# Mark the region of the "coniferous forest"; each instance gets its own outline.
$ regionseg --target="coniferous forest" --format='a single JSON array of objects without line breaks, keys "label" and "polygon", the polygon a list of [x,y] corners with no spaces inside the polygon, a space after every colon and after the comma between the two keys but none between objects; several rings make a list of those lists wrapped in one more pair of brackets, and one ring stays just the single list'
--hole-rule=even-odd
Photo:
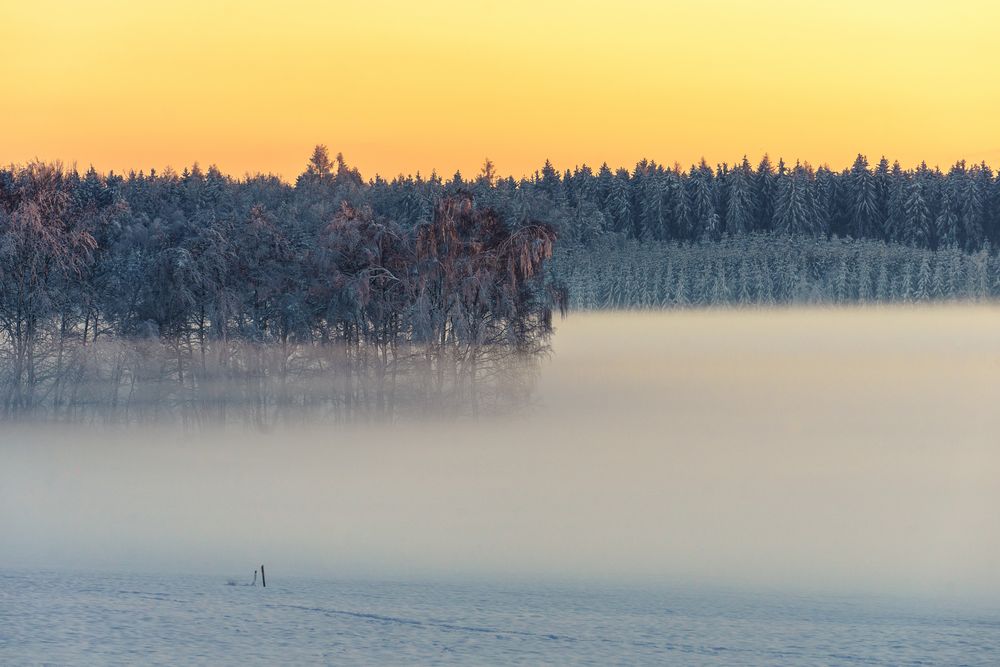
[{"label": "coniferous forest", "polygon": [[347,418],[462,398],[473,407],[502,400],[525,375],[507,371],[546,350],[553,310],[815,303],[887,303],[990,298],[1000,291],[1000,264],[993,250],[1000,235],[1000,181],[985,164],[905,170],[883,158],[872,167],[862,155],[845,171],[772,161],[670,168],[643,160],[632,171],[582,167],[560,174],[548,163],[529,179],[500,178],[488,159],[479,174],[367,180],[320,145],[294,183],[263,175],[231,178],[215,168],[109,175],[38,162],[0,170],[0,386],[3,415],[134,421],[178,413],[188,419],[225,418],[235,404],[260,426],[304,412]]}]

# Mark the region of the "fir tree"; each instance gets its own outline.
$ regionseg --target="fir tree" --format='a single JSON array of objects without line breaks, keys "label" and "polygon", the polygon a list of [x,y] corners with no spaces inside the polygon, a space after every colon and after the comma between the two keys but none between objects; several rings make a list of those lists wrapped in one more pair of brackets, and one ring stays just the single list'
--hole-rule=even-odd
[{"label": "fir tree", "polygon": [[810,183],[807,168],[797,163],[791,173],[782,177],[779,182],[779,189],[775,207],[773,228],[777,231],[788,234],[815,234],[818,230],[814,203],[810,189]]},{"label": "fir tree", "polygon": [[915,178],[909,185],[907,196],[904,206],[905,222],[899,232],[900,240],[908,244],[928,245],[932,243],[934,226],[930,211],[924,196],[923,185],[920,180]]},{"label": "fir tree", "polygon": [[774,200],[776,185],[776,177],[768,155],[765,154],[758,165],[755,177],[754,189],[756,229],[763,230],[770,229],[774,216]]},{"label": "fir tree", "polygon": [[754,227],[754,206],[752,184],[751,179],[753,175],[750,165],[745,155],[742,164],[735,168],[730,174],[725,230],[730,235],[738,236],[749,232]]},{"label": "fir tree", "polygon": [[915,237],[908,222],[907,203],[909,192],[908,183],[898,162],[894,162],[889,187],[890,191],[887,206],[886,229],[885,237],[891,241],[907,243],[912,243]]},{"label": "fir tree", "polygon": [[856,238],[873,238],[878,236],[878,195],[874,178],[868,167],[867,159],[859,153],[851,169],[850,176],[850,184],[852,197],[851,218],[851,234]]},{"label": "fir tree", "polygon": [[692,171],[691,180],[693,184],[692,201],[692,213],[695,226],[700,232],[701,237],[707,239],[718,239],[721,232],[719,218],[715,205],[714,180],[712,171],[703,158],[698,168]]},{"label": "fir tree", "polygon": [[620,169],[612,181],[611,188],[605,203],[605,210],[613,223],[613,231],[620,233],[627,233],[631,227],[631,207],[628,184],[629,178],[628,173]]},{"label": "fir tree", "polygon": [[956,212],[952,191],[954,186],[947,182],[942,186],[939,212],[935,221],[936,245],[940,247],[957,247],[959,239],[959,218]]}]

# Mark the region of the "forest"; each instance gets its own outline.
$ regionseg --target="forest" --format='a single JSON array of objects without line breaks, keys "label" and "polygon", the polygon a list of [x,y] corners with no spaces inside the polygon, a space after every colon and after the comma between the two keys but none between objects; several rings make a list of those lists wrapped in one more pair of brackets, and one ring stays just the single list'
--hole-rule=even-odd
[{"label": "forest", "polygon": [[543,266],[552,253],[557,232],[548,224],[523,218],[515,224],[461,192],[439,197],[425,221],[408,227],[375,212],[364,200],[365,187],[352,171],[335,171],[321,148],[293,189],[273,178],[227,179],[214,170],[122,178],[64,170],[58,165],[35,163],[0,173],[0,342],[4,416],[61,420],[141,421],[180,417],[187,421],[246,419],[261,427],[307,414],[349,419],[361,415],[391,416],[399,405],[463,404],[476,414],[481,403],[508,386],[503,375],[544,350],[552,327],[552,310],[566,307],[565,293],[545,280]]},{"label": "forest", "polygon": [[779,235],[771,231],[724,239],[710,244],[644,243],[633,241],[606,245],[599,252],[573,244],[558,250],[549,269],[572,295],[573,307],[580,310],[693,308],[698,307],[771,307],[779,305],[916,304],[934,301],[984,301],[1000,294],[1000,259],[983,248],[971,255],[953,247],[935,250],[867,240]]},{"label": "forest", "polygon": [[180,416],[187,420],[246,418],[261,426],[307,414],[347,419],[459,402],[473,411],[515,398],[530,380],[532,363],[547,351],[554,310],[583,309],[917,302],[992,298],[1000,289],[1000,266],[993,250],[1000,234],[1000,182],[987,165],[905,169],[882,158],[873,168],[862,155],[845,171],[772,161],[670,168],[643,160],[632,170],[582,167],[558,173],[549,162],[529,178],[499,177],[489,159],[472,178],[431,175],[365,179],[342,158],[318,146],[293,184],[271,175],[229,176],[211,168],[104,174],[40,162],[0,169],[0,409],[3,418],[132,421]]}]

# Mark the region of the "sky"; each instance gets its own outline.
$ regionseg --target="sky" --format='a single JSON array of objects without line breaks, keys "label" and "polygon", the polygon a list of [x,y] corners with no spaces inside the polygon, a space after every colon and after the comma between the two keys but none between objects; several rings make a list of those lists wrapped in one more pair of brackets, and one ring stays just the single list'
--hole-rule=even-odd
[{"label": "sky", "polygon": [[230,174],[271,172],[293,180],[318,142],[343,155],[366,176],[428,172],[475,174],[488,156],[501,174],[527,175],[549,158],[560,170],[584,163],[630,166],[642,158],[686,165],[705,157],[710,163],[771,155],[843,168],[861,151],[875,161],[882,153],[911,167],[921,160],[945,166],[960,158],[1000,165],[999,87],[1000,51],[995,42],[1000,3],[982,1],[842,0],[835,3],[782,0],[690,2],[522,1],[489,2],[182,0],[168,2],[34,0],[0,5],[0,163],[56,159],[105,171],[215,164]]}]

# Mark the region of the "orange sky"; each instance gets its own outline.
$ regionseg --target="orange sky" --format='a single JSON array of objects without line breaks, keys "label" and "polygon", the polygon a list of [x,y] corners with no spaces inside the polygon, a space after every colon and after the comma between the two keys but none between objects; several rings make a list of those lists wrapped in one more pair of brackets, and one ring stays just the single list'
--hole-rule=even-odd
[{"label": "orange sky", "polygon": [[632,166],[641,157],[688,164],[704,156],[711,162],[770,154],[844,167],[861,150],[874,160],[883,153],[910,166],[921,159],[945,165],[959,158],[1000,164],[1000,50],[995,37],[1000,21],[1000,3],[961,0],[948,3],[905,0],[649,2],[492,2],[173,0],[168,3],[34,0],[2,3],[0,19],[0,163],[52,158],[114,170],[215,163],[229,173],[266,171],[292,178],[301,171],[314,143],[325,143],[368,176],[430,171],[475,173],[488,155],[501,173],[528,174],[549,157],[560,169],[582,163]]}]

